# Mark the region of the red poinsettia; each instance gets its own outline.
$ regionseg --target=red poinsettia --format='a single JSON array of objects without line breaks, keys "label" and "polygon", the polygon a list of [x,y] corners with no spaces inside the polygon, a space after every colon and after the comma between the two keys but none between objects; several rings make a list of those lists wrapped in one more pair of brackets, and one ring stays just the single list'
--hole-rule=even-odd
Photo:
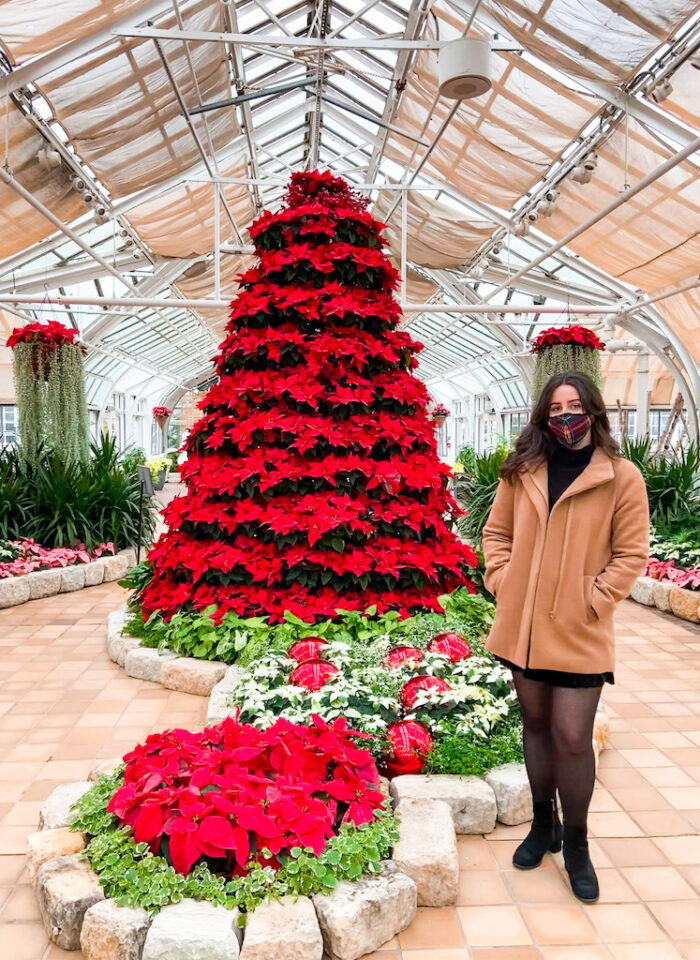
[{"label": "red poinsettia", "polygon": [[583,349],[604,350],[605,346],[593,331],[580,325],[572,325],[568,326],[548,328],[540,333],[532,344],[532,353],[539,353],[549,346],[563,344],[580,347]]},{"label": "red poinsettia", "polygon": [[75,345],[81,349],[84,354],[87,352],[85,347],[77,341],[79,334],[76,329],[64,325],[56,321],[50,321],[46,323],[32,323],[19,327],[14,328],[6,343],[7,347],[13,348],[20,343],[31,343],[41,347],[44,351],[54,351],[65,345]]},{"label": "red poinsettia", "polygon": [[157,418],[166,418],[172,415],[172,409],[164,405],[154,406],[152,410],[153,416]]},{"label": "red poinsettia", "polygon": [[225,873],[241,875],[254,860],[274,867],[294,846],[310,847],[317,856],[344,821],[359,825],[369,822],[384,803],[377,770],[369,751],[357,747],[356,740],[367,735],[349,729],[342,718],[328,724],[315,715],[310,726],[297,725],[281,719],[264,732],[230,718],[197,734],[179,728],[152,735],[125,756],[124,783],[110,799],[107,810],[133,831],[135,841],[147,843],[153,853],[164,850],[175,871],[187,875],[196,863],[212,860],[224,865]]},{"label": "red poinsettia", "polygon": [[398,327],[401,310],[391,294],[398,274],[383,250],[382,226],[345,182],[326,171],[294,174],[283,209],[264,213],[251,228],[259,262],[240,278],[241,291],[231,306],[231,321],[215,362],[218,380],[199,404],[203,414],[187,436],[188,459],[180,471],[188,493],[167,507],[168,530],[150,553],[154,577],[141,596],[146,615],[158,609],[167,620],[179,609],[200,610],[214,603],[219,619],[227,610],[279,620],[287,609],[310,623],[337,615],[337,610],[397,610],[402,617],[418,610],[440,610],[438,597],[461,585],[473,590],[467,570],[476,566],[475,553],[456,538],[453,525],[461,513],[447,487],[450,473],[437,454],[435,431],[427,412],[430,399],[424,384],[413,375],[421,346]]}]

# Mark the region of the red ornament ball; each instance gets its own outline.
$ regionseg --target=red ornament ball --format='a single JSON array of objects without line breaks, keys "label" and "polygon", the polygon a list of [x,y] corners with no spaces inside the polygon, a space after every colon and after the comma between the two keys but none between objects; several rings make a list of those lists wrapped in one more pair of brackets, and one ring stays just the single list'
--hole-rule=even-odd
[{"label": "red ornament ball", "polygon": [[411,678],[401,689],[400,696],[401,700],[404,706],[409,709],[413,707],[418,691],[422,689],[427,690],[434,690],[440,692],[452,689],[446,681],[438,677],[430,675],[422,675]]},{"label": "red ornament ball", "polygon": [[443,633],[435,636],[430,642],[427,649],[431,652],[446,655],[452,663],[468,658],[471,654],[471,649],[467,641],[461,636],[455,633]]},{"label": "red ornament ball", "polygon": [[304,687],[311,691],[316,691],[322,688],[326,682],[339,672],[337,667],[332,663],[319,659],[312,659],[304,662],[295,668],[289,678],[289,683],[295,685]]},{"label": "red ornament ball", "polygon": [[384,662],[387,667],[391,669],[396,669],[408,662],[418,663],[422,657],[422,651],[415,647],[409,646],[400,646],[394,648],[387,653]]},{"label": "red ornament ball", "polygon": [[428,730],[420,722],[404,720],[392,723],[387,730],[387,735],[392,747],[392,755],[386,760],[386,771],[390,777],[401,775],[420,773],[425,756],[432,746],[432,738]]},{"label": "red ornament ball", "polygon": [[327,641],[321,637],[313,636],[308,636],[294,642],[288,651],[288,656],[299,663],[318,658],[322,648],[327,645]]}]

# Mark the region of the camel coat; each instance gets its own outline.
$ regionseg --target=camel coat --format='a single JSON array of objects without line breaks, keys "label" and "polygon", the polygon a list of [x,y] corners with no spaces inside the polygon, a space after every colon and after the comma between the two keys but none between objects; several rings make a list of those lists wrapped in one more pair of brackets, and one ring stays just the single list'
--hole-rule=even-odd
[{"label": "camel coat", "polygon": [[617,603],[627,597],[648,556],[649,516],[645,483],[638,469],[626,459],[611,459],[601,448],[596,448],[589,464],[548,512],[548,475],[546,462],[509,482],[502,480],[481,539],[486,563],[485,586],[495,595],[498,606],[486,648],[518,666],[578,673],[603,673],[614,669],[613,614]]}]

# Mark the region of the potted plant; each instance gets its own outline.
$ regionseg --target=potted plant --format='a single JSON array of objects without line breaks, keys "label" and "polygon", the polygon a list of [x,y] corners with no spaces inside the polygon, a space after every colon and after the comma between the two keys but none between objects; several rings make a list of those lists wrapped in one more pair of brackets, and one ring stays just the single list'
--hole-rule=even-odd
[{"label": "potted plant", "polygon": [[167,479],[170,462],[168,457],[162,456],[145,461],[149,469],[152,477],[154,490],[162,490]]},{"label": "potted plant", "polygon": [[571,325],[560,327],[551,327],[541,332],[532,344],[532,352],[537,356],[532,390],[533,400],[538,397],[549,378],[555,374],[572,370],[584,373],[600,388],[602,383],[600,352],[606,348],[593,331],[580,325]]},{"label": "potted plant", "polygon": [[450,414],[450,410],[442,404],[437,404],[432,413],[432,419],[436,424],[438,429],[442,427],[446,419]]}]

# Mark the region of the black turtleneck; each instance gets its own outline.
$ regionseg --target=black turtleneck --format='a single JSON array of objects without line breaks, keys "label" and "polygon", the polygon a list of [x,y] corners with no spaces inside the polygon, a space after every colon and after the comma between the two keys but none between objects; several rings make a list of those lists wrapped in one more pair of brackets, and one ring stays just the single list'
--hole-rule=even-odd
[{"label": "black turtleneck", "polygon": [[580,449],[567,448],[558,442],[548,464],[548,481],[549,507],[550,513],[553,506],[565,491],[583,471],[590,462],[594,449],[592,444]]}]

